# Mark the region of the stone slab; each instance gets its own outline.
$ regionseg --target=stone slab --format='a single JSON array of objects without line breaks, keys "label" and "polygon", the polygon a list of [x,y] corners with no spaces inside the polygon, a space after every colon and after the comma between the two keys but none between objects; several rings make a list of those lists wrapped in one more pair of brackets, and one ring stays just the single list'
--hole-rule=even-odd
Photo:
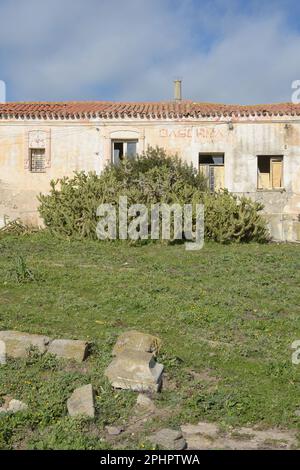
[{"label": "stone slab", "polygon": [[86,416],[94,419],[95,415],[94,396],[92,385],[88,384],[75,389],[71,396],[67,401],[67,408],[69,413],[71,417],[80,416]]},{"label": "stone slab", "polygon": [[51,343],[48,349],[48,352],[55,355],[60,358],[73,359],[81,363],[87,357],[88,351],[88,343],[84,341],[78,340],[56,339],[51,342]]},{"label": "stone slab", "polygon": [[51,340],[49,337],[41,335],[25,333],[16,331],[9,330],[7,331],[0,331],[0,340],[5,343],[6,351],[7,356],[15,358],[19,358],[26,357],[30,348],[36,348],[38,352],[42,354],[46,352],[48,346]]}]

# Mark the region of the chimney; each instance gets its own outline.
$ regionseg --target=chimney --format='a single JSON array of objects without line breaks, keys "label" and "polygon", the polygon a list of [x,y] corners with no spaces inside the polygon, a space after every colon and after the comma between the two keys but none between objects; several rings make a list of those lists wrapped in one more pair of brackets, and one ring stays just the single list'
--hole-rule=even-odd
[{"label": "chimney", "polygon": [[177,101],[181,101],[182,99],[182,81],[180,79],[176,79],[175,81],[174,79],[174,100]]}]

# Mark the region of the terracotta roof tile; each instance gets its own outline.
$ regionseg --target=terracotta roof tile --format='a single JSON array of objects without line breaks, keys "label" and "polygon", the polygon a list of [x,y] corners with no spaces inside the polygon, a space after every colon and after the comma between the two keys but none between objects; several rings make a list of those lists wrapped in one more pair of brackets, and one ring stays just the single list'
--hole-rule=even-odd
[{"label": "terracotta roof tile", "polygon": [[103,101],[53,102],[9,102],[5,104],[0,104],[0,118],[4,119],[8,117],[20,118],[24,117],[31,118],[83,118],[87,117],[112,118],[136,117],[145,118],[160,117],[167,118],[202,117],[237,116],[300,115],[300,104],[284,103],[252,105],[233,105],[213,103],[194,102],[190,100],[185,100],[178,102],[173,101],[159,102],[113,102]]}]

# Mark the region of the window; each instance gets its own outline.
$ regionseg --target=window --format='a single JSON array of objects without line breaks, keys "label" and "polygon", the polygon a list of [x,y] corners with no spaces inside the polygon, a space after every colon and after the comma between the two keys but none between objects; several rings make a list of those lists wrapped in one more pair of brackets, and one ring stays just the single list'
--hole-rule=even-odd
[{"label": "window", "polygon": [[129,140],[125,141],[113,141],[112,144],[112,155],[113,163],[115,164],[119,164],[119,162],[123,160],[125,156],[129,158],[134,158],[137,153],[137,145],[138,141],[136,140]]},{"label": "window", "polygon": [[199,154],[199,171],[201,171],[208,180],[208,183],[210,191],[216,191],[224,187],[224,154]]},{"label": "window", "polygon": [[28,131],[28,146],[27,150],[25,154],[24,163],[24,168],[34,173],[41,173],[46,172],[47,168],[50,168],[51,164],[50,139],[50,130],[41,129],[37,129]]},{"label": "window", "polygon": [[283,187],[283,156],[258,156],[257,159],[258,179],[257,184],[258,189],[272,190],[273,189],[279,189]]},{"label": "window", "polygon": [[45,171],[46,166],[45,163],[45,150],[44,148],[42,149],[30,149],[30,168],[31,172],[38,173],[46,172]]}]

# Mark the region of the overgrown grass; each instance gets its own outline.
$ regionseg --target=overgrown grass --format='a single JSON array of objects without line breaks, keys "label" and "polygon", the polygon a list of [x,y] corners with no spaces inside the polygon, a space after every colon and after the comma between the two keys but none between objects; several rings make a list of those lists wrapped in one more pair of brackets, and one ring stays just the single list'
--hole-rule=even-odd
[{"label": "overgrown grass", "polygon": [[[294,414],[300,406],[300,367],[291,363],[291,343],[300,337],[300,245],[257,244],[222,246],[210,242],[200,252],[187,252],[182,245],[167,246],[149,245],[134,247],[118,242],[72,242],[56,239],[44,233],[18,237],[8,236],[0,240],[0,329],[13,329],[63,338],[78,338],[93,341],[93,353],[84,365],[77,365],[47,356],[40,358],[33,354],[26,360],[12,360],[0,368],[0,400],[6,395],[26,401],[30,411],[12,416],[0,416],[0,448],[107,448],[111,446],[140,448],[150,430],[202,420],[217,421],[225,426],[245,424],[300,429],[300,418]],[[111,349],[118,335],[127,329],[136,329],[158,335],[164,342],[159,360],[166,366],[167,386],[155,399],[159,409],[171,411],[147,423],[142,431],[115,444],[106,441],[104,425],[115,423],[127,423],[134,412],[135,394],[127,391],[113,391],[102,374],[110,359]],[[97,393],[97,418],[94,422],[72,419],[67,416],[66,400],[75,386],[91,382]],[[18,283],[6,276],[14,268],[17,255],[24,258],[27,268],[39,275],[34,282]],[[206,380],[204,374],[211,376],[211,380]]]}]

